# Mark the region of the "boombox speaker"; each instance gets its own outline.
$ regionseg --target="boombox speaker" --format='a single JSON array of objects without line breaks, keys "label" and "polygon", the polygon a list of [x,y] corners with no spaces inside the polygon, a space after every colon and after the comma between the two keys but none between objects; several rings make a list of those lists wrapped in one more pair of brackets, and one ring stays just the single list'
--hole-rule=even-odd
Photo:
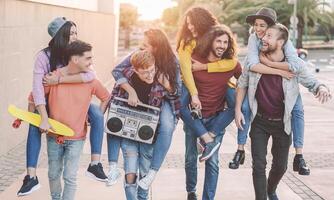
[{"label": "boombox speaker", "polygon": [[119,97],[115,97],[111,102],[109,106],[108,115],[105,128],[105,132],[117,136],[141,142],[151,144],[155,136],[156,129],[158,125],[160,112],[159,108],[144,104],[139,103],[137,107],[131,107],[127,106],[127,100]]}]

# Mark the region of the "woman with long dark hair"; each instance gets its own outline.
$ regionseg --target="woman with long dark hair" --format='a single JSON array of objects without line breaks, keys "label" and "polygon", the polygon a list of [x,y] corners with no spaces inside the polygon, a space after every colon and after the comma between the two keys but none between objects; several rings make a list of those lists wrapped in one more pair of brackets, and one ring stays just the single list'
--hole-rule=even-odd
[{"label": "woman with long dark hair", "polygon": [[[153,181],[164,160],[170,146],[173,132],[176,126],[179,109],[179,101],[181,82],[180,78],[178,62],[175,56],[165,33],[159,29],[150,29],[144,32],[144,38],[142,43],[140,49],[150,51],[153,55],[155,59],[156,72],[155,79],[159,81],[166,89],[165,100],[161,108],[159,124],[157,131],[157,138],[154,147],[151,162],[147,174],[142,174],[138,184],[142,189],[147,190]],[[110,185],[114,184],[116,180],[120,175],[120,173],[116,166],[117,166],[120,142],[119,141],[120,139],[112,135],[108,135],[108,157],[110,168],[108,175]],[[131,87],[128,82],[123,73],[124,69],[131,67],[130,55],[113,69],[112,73],[117,85],[119,85],[123,88]],[[129,92],[129,96],[128,100],[130,105],[136,106],[139,101],[136,92]]]},{"label": "woman with long dark hair", "polygon": [[[48,25],[48,33],[52,38],[47,47],[37,53],[33,74],[33,86],[32,95],[35,103],[29,102],[29,110],[33,112],[36,111],[41,115],[41,123],[39,127],[29,126],[26,151],[27,169],[27,174],[23,180],[23,184],[17,194],[18,196],[27,195],[38,189],[40,187],[38,179],[36,175],[36,170],[41,144],[41,133],[47,133],[52,128],[48,122],[47,103],[45,96],[43,84],[50,85],[66,83],[89,82],[93,80],[96,76],[93,70],[77,75],[60,77],[52,73],[56,69],[66,65],[64,54],[66,46],[77,39],[77,29],[75,23],[63,17],[57,17]],[[103,171],[100,161],[100,157],[103,137],[103,114],[99,111],[99,107],[97,105],[91,104],[88,115],[91,125],[91,130],[90,139],[91,145],[92,161],[88,169],[87,173],[96,179],[104,181],[107,178]]]}]

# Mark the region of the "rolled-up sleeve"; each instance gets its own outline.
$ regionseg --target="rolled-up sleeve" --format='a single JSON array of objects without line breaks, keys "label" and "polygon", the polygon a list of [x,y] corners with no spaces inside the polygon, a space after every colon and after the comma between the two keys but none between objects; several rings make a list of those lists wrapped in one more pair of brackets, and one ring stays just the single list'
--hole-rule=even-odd
[{"label": "rolled-up sleeve", "polygon": [[247,88],[249,84],[249,69],[246,67],[244,67],[240,76],[237,83],[237,87],[242,88]]},{"label": "rolled-up sleeve", "polygon": [[247,50],[246,67],[249,69],[255,65],[259,63],[260,63],[259,56],[259,42],[255,34],[251,34],[249,37],[248,41]]},{"label": "rolled-up sleeve", "polygon": [[43,84],[43,77],[48,73],[49,65],[49,60],[47,56],[44,52],[45,51],[40,51],[37,55],[35,60],[33,72],[33,86],[32,95],[36,106],[40,105],[44,105],[46,104],[45,95]]},{"label": "rolled-up sleeve", "polygon": [[322,85],[310,71],[305,67],[301,69],[298,74],[297,77],[298,82],[308,89],[311,92],[315,95],[317,91],[319,86]]},{"label": "rolled-up sleeve", "polygon": [[128,82],[127,78],[124,76],[123,72],[125,68],[131,67],[131,62],[130,62],[132,53],[130,54],[120,63],[112,70],[112,74],[116,82],[116,86],[123,84]]},{"label": "rolled-up sleeve", "polygon": [[289,65],[289,70],[295,73],[296,73],[306,66],[305,62],[300,58],[298,56],[297,52],[292,43],[290,40],[287,40],[287,42],[284,46],[284,53],[287,61]]}]

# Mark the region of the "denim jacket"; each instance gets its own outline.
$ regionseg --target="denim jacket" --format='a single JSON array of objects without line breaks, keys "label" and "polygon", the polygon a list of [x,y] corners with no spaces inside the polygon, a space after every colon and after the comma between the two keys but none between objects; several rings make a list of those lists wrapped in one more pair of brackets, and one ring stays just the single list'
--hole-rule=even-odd
[{"label": "denim jacket", "polygon": [[[286,133],[289,134],[291,133],[291,113],[296,101],[299,94],[299,87],[298,83],[300,83],[305,87],[309,89],[315,95],[320,85],[322,85],[307,68],[303,67],[305,68],[300,68],[300,70],[296,72],[296,77],[289,80],[285,79],[282,79],[282,83],[284,94],[284,105],[285,105],[283,122],[284,120],[284,128]],[[251,111],[251,121],[253,121],[257,113],[258,105],[255,96],[258,84],[261,77],[260,73],[253,72],[248,69],[250,68],[245,67],[242,74],[238,80],[238,88],[248,88],[248,93],[249,103]]]},{"label": "denim jacket", "polygon": [[[177,62],[176,82],[176,93],[174,94],[169,94],[167,90],[164,90],[164,94],[162,95],[166,98],[165,99],[169,101],[171,106],[172,106],[173,114],[179,117],[180,107],[180,99],[182,89],[181,88],[182,84],[181,80],[179,64],[177,59],[175,57],[175,62]],[[126,69],[131,67],[131,63],[130,61],[132,53],[129,55],[119,64],[112,70],[112,74],[116,82],[116,86],[129,82],[129,79],[125,76],[124,71]]]},{"label": "denim jacket", "polygon": [[[250,69],[253,65],[260,63],[259,56],[260,49],[262,45],[262,40],[257,37],[255,33],[252,33],[249,38],[248,41],[247,52],[248,50],[245,66]],[[284,51],[283,49],[287,62],[288,62],[290,71],[296,73],[302,69],[300,68],[305,68],[306,66],[304,61],[298,57],[298,56],[297,52],[292,43],[289,39],[284,46]]]}]

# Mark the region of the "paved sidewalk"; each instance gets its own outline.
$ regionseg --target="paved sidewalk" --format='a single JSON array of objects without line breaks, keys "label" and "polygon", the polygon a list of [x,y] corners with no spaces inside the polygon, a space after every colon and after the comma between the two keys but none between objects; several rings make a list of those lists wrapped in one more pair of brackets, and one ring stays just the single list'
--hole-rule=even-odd
[{"label": "paved sidewalk", "polygon": [[[305,144],[304,155],[311,168],[311,176],[301,176],[292,171],[292,160],[295,152],[291,147],[289,162],[289,168],[278,188],[278,194],[280,198],[284,200],[319,199],[334,200],[334,153],[333,149],[334,141],[334,100],[325,105],[320,105],[306,89],[301,89],[304,105],[306,122],[305,135]],[[232,170],[227,167],[229,161],[233,156],[236,146],[236,136],[234,123],[232,123],[224,137],[223,143],[220,150],[220,174],[216,197],[216,199],[239,200],[245,200],[254,199],[254,193],[252,184],[250,148],[247,145],[246,163],[237,170]],[[23,142],[5,156],[0,157],[0,200],[22,199],[27,200],[41,200],[50,199],[47,175],[47,162],[45,146],[46,146],[44,141],[38,172],[38,176],[42,185],[41,189],[26,197],[16,197],[16,193],[20,186],[24,176],[25,142]],[[173,142],[166,160],[155,181],[152,187],[151,199],[158,200],[181,200],[186,199],[185,184],[184,161],[184,134],[182,130],[182,121],[180,121],[174,134]],[[112,187],[107,187],[102,183],[91,180],[83,175],[89,162],[90,154],[89,142],[87,140],[81,159],[80,168],[78,176],[78,187],[76,199],[80,200],[105,199],[121,200],[125,199],[122,180]],[[328,73],[320,73],[316,75],[320,80],[329,85],[332,91],[334,91],[334,72]],[[198,193],[200,196],[203,185],[204,164],[199,164],[198,188]],[[106,144],[103,145],[103,164],[107,172],[107,165]],[[267,156],[269,161],[271,156]]]}]

